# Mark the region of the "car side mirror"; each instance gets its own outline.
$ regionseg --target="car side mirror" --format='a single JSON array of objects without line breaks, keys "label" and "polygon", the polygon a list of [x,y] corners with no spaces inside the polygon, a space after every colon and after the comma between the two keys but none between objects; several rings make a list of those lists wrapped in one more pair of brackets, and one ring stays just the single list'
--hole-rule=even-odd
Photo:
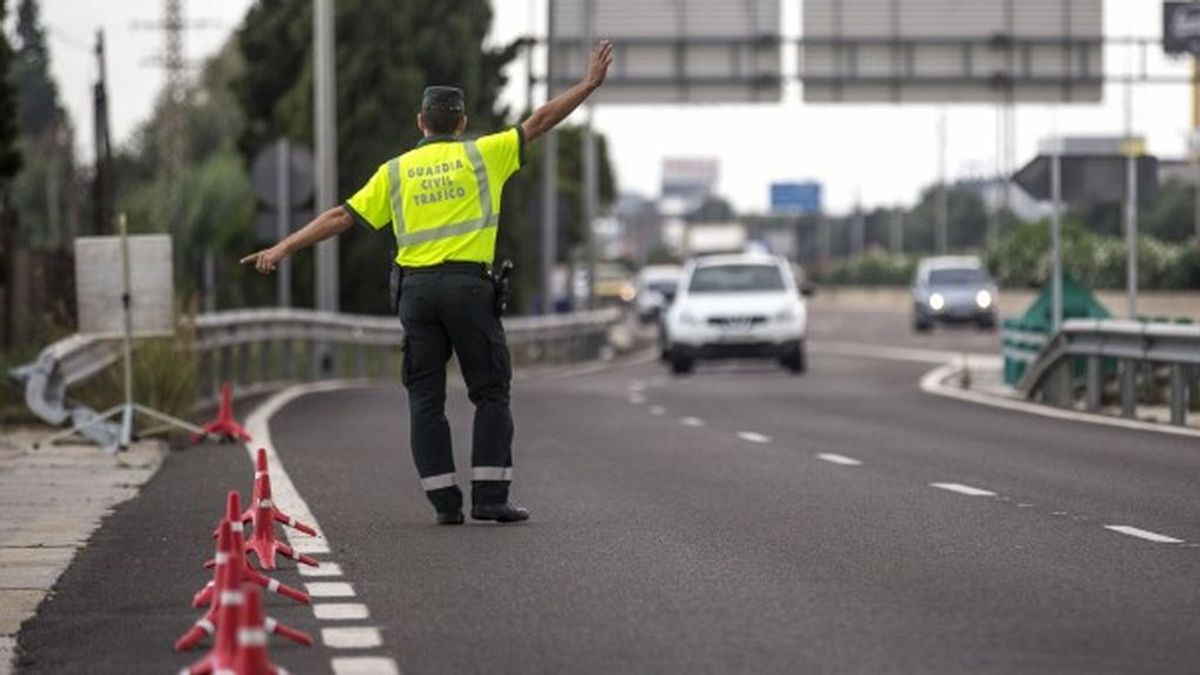
[{"label": "car side mirror", "polygon": [[817,294],[817,289],[815,285],[808,283],[804,283],[799,289],[802,296],[807,297],[812,297]]},{"label": "car side mirror", "polygon": [[664,291],[660,294],[662,294],[664,300],[664,304],[669,305],[674,301],[676,295],[675,291]]}]

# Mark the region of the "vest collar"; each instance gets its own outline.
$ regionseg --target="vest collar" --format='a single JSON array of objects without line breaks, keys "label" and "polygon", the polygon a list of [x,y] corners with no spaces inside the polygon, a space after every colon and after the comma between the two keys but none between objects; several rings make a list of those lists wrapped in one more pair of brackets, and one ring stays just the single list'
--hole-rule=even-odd
[{"label": "vest collar", "polygon": [[425,137],[419,140],[416,147],[421,147],[428,144],[443,142],[454,142],[460,140],[458,136],[451,134],[437,134]]}]

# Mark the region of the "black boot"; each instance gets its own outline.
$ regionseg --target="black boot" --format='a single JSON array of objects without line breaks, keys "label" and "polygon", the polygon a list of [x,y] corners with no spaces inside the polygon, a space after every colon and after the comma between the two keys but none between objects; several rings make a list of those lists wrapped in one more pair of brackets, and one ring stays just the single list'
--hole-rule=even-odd
[{"label": "black boot", "polygon": [[507,503],[487,503],[473,505],[471,513],[472,520],[493,521],[500,523],[510,523],[528,520],[530,516],[528,509],[517,507]]},{"label": "black boot", "polygon": [[458,510],[453,511],[437,512],[437,525],[460,525],[464,523],[464,516],[462,512]]}]

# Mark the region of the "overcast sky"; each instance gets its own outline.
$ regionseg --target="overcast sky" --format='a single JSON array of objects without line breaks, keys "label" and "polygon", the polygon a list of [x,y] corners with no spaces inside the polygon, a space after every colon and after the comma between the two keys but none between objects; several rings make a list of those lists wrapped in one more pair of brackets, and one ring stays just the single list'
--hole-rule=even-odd
[{"label": "overcast sky", "polygon": [[[741,210],[761,211],[767,208],[769,183],[780,180],[815,179],[824,182],[829,206],[834,211],[849,209],[858,193],[867,206],[912,203],[920,186],[937,179],[937,108],[928,105],[817,106],[801,104],[798,84],[787,86],[783,103],[751,106],[607,106],[596,110],[597,127],[609,136],[621,190],[658,195],[662,158],[681,156],[716,157],[722,162],[719,190]],[[161,19],[161,0],[42,0],[43,16],[50,33],[54,73],[78,131],[81,148],[89,158],[92,129],[90,88],[97,72],[91,48],[97,28],[106,30],[114,141],[124,144],[149,113],[163,82],[162,69],[150,63],[161,50],[161,33],[132,27],[136,21]],[[1064,134],[1114,134],[1123,131],[1123,87],[1109,84],[1102,105],[1022,106],[1017,113],[1017,159],[1022,164],[1035,153],[1039,139],[1057,128]],[[1136,132],[1147,136],[1152,153],[1175,158],[1184,152],[1190,121],[1189,92],[1185,85],[1139,85],[1135,90],[1134,123]],[[996,147],[996,116],[991,106],[956,106],[948,109],[948,164],[950,176],[978,175],[994,170]],[[218,27],[189,30],[185,40],[186,57],[197,63],[223,43],[251,4],[251,0],[190,1],[185,3],[187,17],[218,23]],[[1161,4],[1155,0],[1105,0],[1105,31],[1112,36],[1160,37]],[[499,43],[544,30],[546,0],[494,0],[496,18],[491,39]],[[800,0],[783,0],[785,39],[799,36]],[[518,109],[524,98],[524,60],[512,66],[513,85],[505,94]],[[1153,73],[1188,73],[1186,66],[1168,61],[1152,50],[1149,64]],[[1109,71],[1124,70],[1128,53],[1115,47],[1105,54]],[[796,73],[795,48],[786,48],[784,56],[784,75]]]}]

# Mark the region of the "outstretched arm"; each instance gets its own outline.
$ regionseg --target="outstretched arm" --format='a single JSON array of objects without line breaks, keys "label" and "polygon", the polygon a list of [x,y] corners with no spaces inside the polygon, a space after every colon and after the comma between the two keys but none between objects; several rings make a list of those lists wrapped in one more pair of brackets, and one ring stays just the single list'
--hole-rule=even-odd
[{"label": "outstretched arm", "polygon": [[337,235],[353,226],[353,219],[344,206],[336,206],[322,213],[302,228],[272,246],[242,258],[240,262],[244,264],[253,264],[260,273],[267,274],[275,270],[277,264],[285,257],[314,244]]},{"label": "outstretched arm", "polygon": [[583,79],[539,108],[521,124],[524,140],[528,143],[545,134],[566,118],[598,88],[602,85],[613,59],[613,47],[611,41],[603,40],[598,42],[589,59],[587,70]]}]

